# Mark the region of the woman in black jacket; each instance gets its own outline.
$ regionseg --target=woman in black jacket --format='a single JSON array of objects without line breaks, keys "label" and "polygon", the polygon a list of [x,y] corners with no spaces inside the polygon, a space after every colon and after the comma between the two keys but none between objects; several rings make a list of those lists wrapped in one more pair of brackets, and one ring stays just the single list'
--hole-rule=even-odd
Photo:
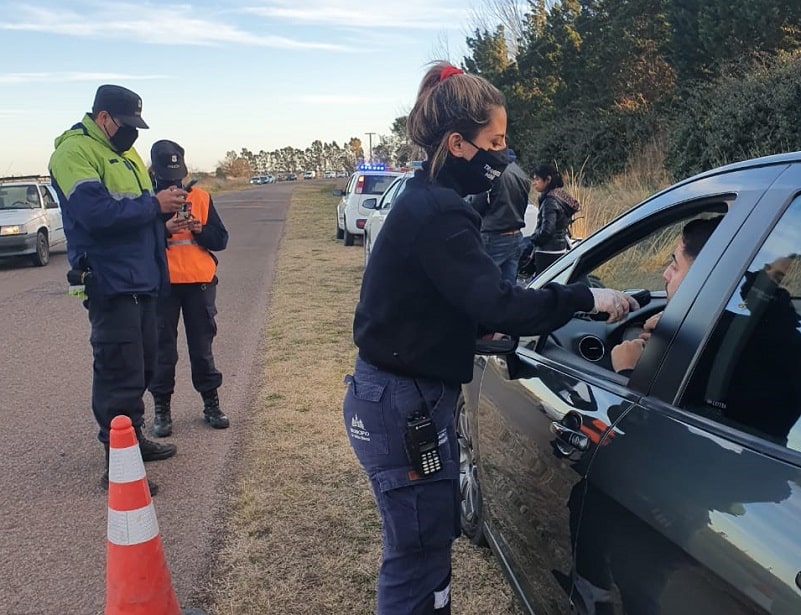
[{"label": "woman in black jacket", "polygon": [[383,525],[383,557],[378,582],[377,610],[379,614],[450,614],[451,543],[459,533],[458,450],[453,416],[461,384],[470,381],[479,323],[491,331],[532,335],[548,332],[567,322],[575,312],[597,310],[610,313],[612,321],[622,318],[636,303],[625,294],[609,289],[590,289],[582,285],[550,285],[538,290],[527,290],[505,281],[482,245],[480,215],[464,201],[464,196],[488,191],[507,165],[506,114],[502,93],[484,79],[442,62],[433,64],[422,81],[416,102],[407,119],[410,139],[426,151],[427,160],[393,204],[363,276],[361,295],[354,317],[354,339],[359,352],[353,373],[345,378],[348,385],[343,411],[349,441],[371,482]]},{"label": "woman in black jacket", "polygon": [[532,185],[540,194],[538,200],[539,208],[536,228],[530,239],[534,247],[534,261],[536,273],[540,273],[568,251],[569,226],[575,213],[580,210],[580,203],[564,189],[563,179],[554,165],[544,164],[535,168],[532,178]]}]

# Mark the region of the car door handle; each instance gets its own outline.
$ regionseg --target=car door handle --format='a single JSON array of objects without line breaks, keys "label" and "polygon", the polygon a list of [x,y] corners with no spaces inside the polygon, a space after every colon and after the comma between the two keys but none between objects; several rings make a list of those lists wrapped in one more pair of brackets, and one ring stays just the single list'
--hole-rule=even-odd
[{"label": "car door handle", "polygon": [[[553,421],[550,426],[551,433],[557,437],[560,444],[569,446],[571,448],[582,452],[588,450],[590,442],[590,438],[580,432],[570,428],[559,422]],[[564,450],[560,448],[564,453]]]}]

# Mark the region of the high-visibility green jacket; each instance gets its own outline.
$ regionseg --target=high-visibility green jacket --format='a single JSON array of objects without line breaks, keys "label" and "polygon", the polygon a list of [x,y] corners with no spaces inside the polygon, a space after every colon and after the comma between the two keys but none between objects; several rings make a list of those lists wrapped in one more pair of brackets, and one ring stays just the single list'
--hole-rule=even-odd
[{"label": "high-visibility green jacket", "polygon": [[68,244],[68,258],[73,268],[89,267],[93,271],[92,288],[86,289],[97,296],[111,296],[121,294],[157,294],[169,286],[165,252],[165,232],[159,204],[153,193],[153,186],[142,159],[133,148],[121,154],[115,151],[104,134],[88,113],[83,120],[55,139],[55,150],[50,159],[49,168],[53,184],[60,198],[64,228]]}]

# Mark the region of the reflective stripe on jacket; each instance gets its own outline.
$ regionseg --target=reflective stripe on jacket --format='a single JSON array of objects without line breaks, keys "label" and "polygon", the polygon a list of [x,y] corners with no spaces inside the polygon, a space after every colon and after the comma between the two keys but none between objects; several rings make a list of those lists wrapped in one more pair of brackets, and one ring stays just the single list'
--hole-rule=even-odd
[{"label": "reflective stripe on jacket", "polygon": [[53,185],[59,196],[69,261],[73,268],[90,267],[93,271],[92,293],[96,296],[112,296],[120,294],[156,294],[167,289],[169,284],[165,251],[165,232],[159,203],[153,194],[153,187],[144,164],[134,147],[123,153],[116,152],[99,126],[88,113],[82,120],[57,138],[49,164]]},{"label": "reflective stripe on jacket", "polygon": [[[212,281],[216,272],[216,262],[210,251],[198,244],[194,235],[189,229],[173,234],[167,241],[167,259],[171,284],[196,283],[208,283]],[[187,197],[187,201],[191,206],[191,214],[205,226],[208,220],[210,197],[209,193],[199,188],[193,188]]]}]

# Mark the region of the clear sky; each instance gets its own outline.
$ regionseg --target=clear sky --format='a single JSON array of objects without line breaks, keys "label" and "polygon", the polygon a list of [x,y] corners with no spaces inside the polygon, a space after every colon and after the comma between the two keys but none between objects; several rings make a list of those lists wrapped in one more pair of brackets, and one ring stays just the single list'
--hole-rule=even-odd
[{"label": "clear sky", "polygon": [[90,109],[97,86],[106,83],[120,84],[137,92],[143,99],[143,117],[151,129],[141,131],[136,148],[147,162],[152,142],[170,138],[186,147],[189,170],[212,171],[227,152],[245,147],[256,152],[290,146],[304,149],[317,139],[342,145],[355,136],[368,146],[368,133],[389,134],[393,119],[409,112],[427,62],[444,57],[458,64],[466,53],[465,38],[475,25],[475,8],[481,0],[420,0],[357,2],[338,0],[258,0],[131,2],[44,0],[3,0],[0,22],[0,176],[45,173],[55,137],[75,123]]}]

